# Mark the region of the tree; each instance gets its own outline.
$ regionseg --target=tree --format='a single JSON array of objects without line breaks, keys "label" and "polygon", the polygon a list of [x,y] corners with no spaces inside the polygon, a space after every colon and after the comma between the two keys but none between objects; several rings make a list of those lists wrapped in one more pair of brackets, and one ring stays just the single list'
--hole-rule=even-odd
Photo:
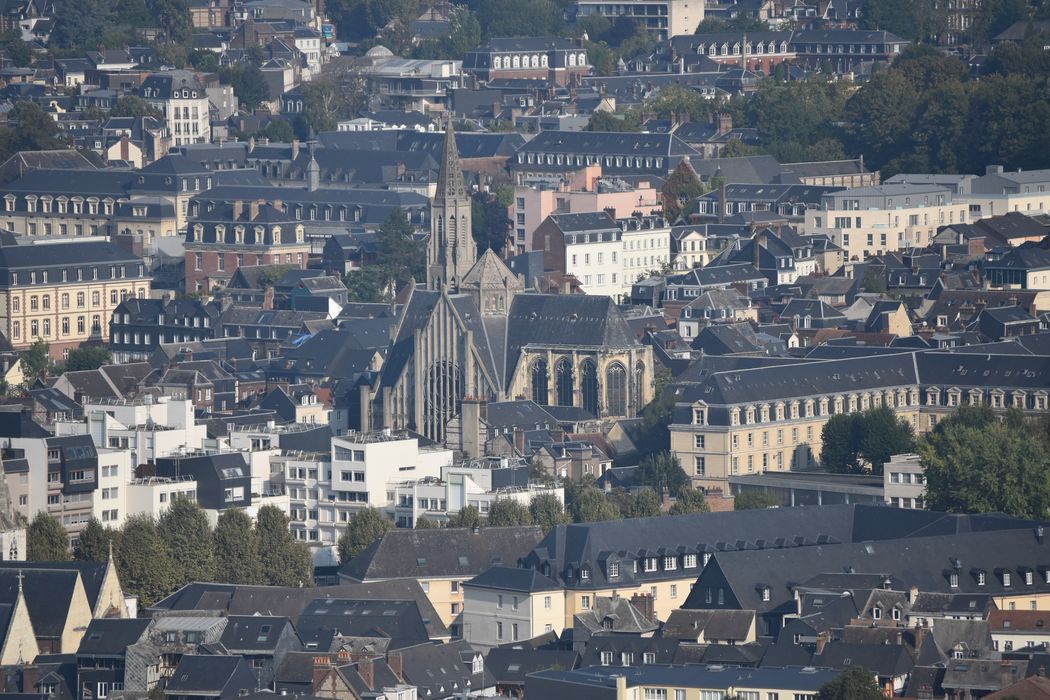
[{"label": "tree", "polygon": [[618,116],[614,113],[602,110],[593,112],[584,130],[602,132],[636,132],[640,130],[641,126],[640,114],[633,110],[629,110]]},{"label": "tree", "polygon": [[821,438],[821,464],[825,470],[840,473],[860,473],[862,470],[859,459],[859,448],[862,428],[859,415],[840,413],[831,417],[822,429]]},{"label": "tree", "polygon": [[29,386],[39,376],[52,372],[54,368],[49,352],[49,344],[40,338],[33,342],[31,346],[19,356],[26,385]]},{"label": "tree", "polygon": [[216,573],[215,549],[212,529],[203,510],[195,501],[183,496],[176,496],[171,502],[169,508],[159,517],[159,530],[164,544],[172,558],[177,587],[192,582],[205,582],[214,580]]},{"label": "tree", "polygon": [[835,679],[822,685],[817,695],[817,700],[881,700],[883,696],[874,674],[859,666],[851,666]]},{"label": "tree", "polygon": [[781,506],[780,502],[776,497],[769,493],[761,491],[749,490],[736,495],[734,499],[734,509],[738,511],[756,509],[763,509]]},{"label": "tree", "polygon": [[688,212],[692,209],[697,198],[704,193],[702,184],[687,159],[683,159],[667,179],[662,190],[662,195],[665,218],[671,222],[678,221],[679,217]]},{"label": "tree", "polygon": [[63,364],[63,371],[74,371],[93,370],[112,363],[112,357],[108,349],[102,346],[82,346],[71,351]]},{"label": "tree", "polygon": [[134,95],[124,95],[119,97],[113,107],[110,111],[109,116],[114,117],[133,117],[137,118],[146,117],[153,117],[159,120],[163,121],[163,116],[160,111],[141,98]]},{"label": "tree", "polygon": [[267,505],[260,508],[256,520],[256,530],[263,577],[267,585],[299,587],[312,585],[314,580],[312,555],[307,545],[294,539],[290,530],[288,516],[275,506]]},{"label": "tree", "polygon": [[563,26],[563,12],[556,3],[549,0],[472,0],[468,4],[477,14],[478,20],[483,38],[498,37],[533,36],[546,36],[557,35]]},{"label": "tree", "polygon": [[395,281],[399,285],[407,284],[412,279],[419,280],[426,279],[426,254],[423,242],[414,237],[415,228],[410,222],[406,213],[400,208],[394,208],[377,231],[377,263],[385,271],[386,279]]},{"label": "tree", "polygon": [[826,470],[842,473],[862,473],[868,471],[881,475],[883,465],[893,455],[914,451],[914,434],[910,424],[896,415],[889,407],[881,406],[859,413],[834,415],[825,425],[822,431],[821,462]]},{"label": "tree", "polygon": [[461,59],[464,54],[481,44],[481,28],[476,16],[467,6],[455,6],[449,16],[449,32],[440,38],[423,40],[413,53],[416,58],[429,59]]},{"label": "tree", "polygon": [[605,521],[619,519],[620,515],[619,509],[607,499],[602,491],[593,487],[586,487],[573,502],[571,508],[574,521],[580,523]]},{"label": "tree", "polygon": [[27,561],[66,561],[70,559],[69,540],[65,530],[57,519],[43,511],[39,511],[26,528],[27,552]]},{"label": "tree", "polygon": [[661,499],[653,489],[649,488],[643,488],[632,497],[630,504],[629,517],[634,518],[659,516],[662,514],[661,507]]},{"label": "tree", "polygon": [[420,516],[415,519],[414,529],[435,529],[439,527],[437,523],[430,519],[424,516]]},{"label": "tree", "polygon": [[223,68],[220,72],[222,81],[231,85],[239,104],[245,105],[248,110],[254,109],[257,105],[271,98],[269,86],[260,68],[249,62],[241,62]]},{"label": "tree", "polygon": [[951,512],[1001,512],[1021,518],[1044,519],[1050,516],[1050,442],[1043,426],[1028,421],[1013,408],[1001,422],[989,407],[962,406],[955,414],[938,422],[935,428],[920,441],[918,449],[926,481],[925,501],[928,508]]},{"label": "tree", "polygon": [[350,270],[345,276],[343,282],[348,290],[348,302],[376,303],[384,301],[384,296],[389,281],[384,268],[379,265],[371,265]]},{"label": "tree", "polygon": [[264,581],[259,554],[258,539],[249,516],[241,509],[232,508],[224,511],[219,515],[214,532],[215,560],[215,578],[218,582],[257,585]]},{"label": "tree", "polygon": [[21,39],[20,33],[16,31],[8,31],[0,35],[0,48],[10,61],[15,65],[19,67],[24,67],[29,65],[32,61],[33,56],[32,51],[27,43]]},{"label": "tree", "polygon": [[264,128],[258,134],[272,142],[281,143],[291,143],[295,138],[295,133],[293,127],[284,119],[275,118],[270,120]]},{"label": "tree", "polygon": [[673,378],[669,370],[662,366],[657,369],[655,376],[655,384],[654,399],[642,409],[642,418],[644,442],[637,446],[642,453],[653,453],[670,449],[670,437],[669,428],[675,403],[675,392],[671,382]]},{"label": "tree", "polygon": [[563,504],[554,494],[547,493],[534,497],[529,505],[529,511],[533,522],[541,527],[544,535],[557,525],[571,522],[571,518],[566,513]]},{"label": "tree", "polygon": [[66,148],[67,143],[54,120],[36,103],[20,100],[7,114],[8,126],[0,128],[0,158],[5,160],[16,152],[23,151],[52,150]]},{"label": "tree", "polygon": [[508,214],[508,208],[513,201],[513,190],[508,187],[502,187],[493,193],[476,192],[472,196],[472,234],[477,244],[479,255],[487,249],[491,249],[499,254],[504,248],[511,224]]},{"label": "tree", "polygon": [[176,589],[176,577],[171,557],[160,536],[156,522],[150,515],[138,514],[128,517],[122,528],[115,557],[122,587],[128,593],[138,596],[143,607],[150,606]]},{"label": "tree", "polygon": [[97,518],[92,517],[80,534],[74,552],[74,558],[84,561],[104,562],[109,559],[110,547],[114,540],[112,531],[104,526]]},{"label": "tree", "polygon": [[862,281],[862,291],[866,293],[885,293],[887,288],[885,281],[882,276],[869,268],[866,272]]},{"label": "tree", "polygon": [[304,105],[303,117],[307,128],[304,136],[303,129],[299,130],[300,138],[309,138],[311,133],[335,130],[337,121],[342,114],[345,107],[345,98],[338,85],[328,78],[319,78],[303,84],[302,89]]},{"label": "tree", "polygon": [[676,496],[682,488],[688,485],[690,479],[683,469],[677,456],[669,451],[665,451],[649,455],[643,459],[634,472],[633,478],[634,484],[647,486],[658,492],[662,492],[665,487],[672,496]]},{"label": "tree", "polygon": [[870,409],[863,414],[863,432],[860,444],[860,455],[875,475],[882,475],[883,466],[893,455],[913,452],[915,448],[914,432],[910,423],[897,415],[891,408],[883,406]]},{"label": "tree", "polygon": [[188,42],[193,29],[188,0],[149,0],[149,7],[150,13],[163,32],[168,41],[174,43],[184,43]]},{"label": "tree", "polygon": [[737,33],[758,32],[764,32],[769,31],[769,25],[762,20],[754,17],[739,16],[727,19],[723,19],[716,17],[707,17],[699,23],[694,33],[701,34],[733,32]]},{"label": "tree", "polygon": [[447,526],[451,528],[479,528],[484,524],[484,520],[477,508],[473,506],[466,506],[457,513],[448,518]]},{"label": "tree", "polygon": [[393,522],[373,507],[366,507],[356,513],[350,518],[346,530],[338,541],[338,550],[341,563],[345,563],[353,558],[375,541],[381,538],[385,532],[393,528]]},{"label": "tree", "polygon": [[533,521],[528,507],[520,502],[509,498],[502,498],[494,501],[490,506],[488,517],[488,525],[493,527],[504,526],[515,526],[532,525]]},{"label": "tree", "polygon": [[903,38],[914,41],[923,40],[938,36],[946,27],[946,15],[942,5],[938,5],[934,0],[864,0],[861,4],[861,28],[886,30]]},{"label": "tree", "polygon": [[684,120],[687,116],[690,121],[707,121],[711,116],[710,102],[694,90],[674,84],[670,84],[660,89],[653,98],[648,101],[646,110],[654,112],[662,119],[673,119]]},{"label": "tree", "polygon": [[669,510],[669,515],[680,515],[696,513],[705,513],[710,511],[704,493],[691,487],[685,487],[679,491],[679,494]]}]

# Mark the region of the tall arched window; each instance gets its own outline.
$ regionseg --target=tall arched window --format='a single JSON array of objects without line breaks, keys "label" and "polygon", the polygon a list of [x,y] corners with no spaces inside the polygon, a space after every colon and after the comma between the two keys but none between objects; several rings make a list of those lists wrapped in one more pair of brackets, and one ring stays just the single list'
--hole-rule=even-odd
[{"label": "tall arched window", "polygon": [[549,372],[546,360],[539,359],[533,362],[530,372],[530,379],[531,397],[534,402],[540,405],[547,405],[549,402]]},{"label": "tall arched window", "polygon": [[625,367],[619,363],[614,363],[606,370],[606,380],[607,406],[609,414],[615,416],[627,416],[627,373]]},{"label": "tall arched window", "polygon": [[562,358],[556,365],[556,382],[557,404],[560,406],[570,406],[574,405],[573,397],[574,391],[574,373],[571,361],[567,358]]},{"label": "tall arched window", "polygon": [[599,397],[598,375],[596,365],[589,359],[584,361],[581,367],[581,397],[582,407],[588,412],[596,416],[598,415]]},{"label": "tall arched window", "polygon": [[640,413],[644,403],[645,369],[644,364],[639,362],[636,365],[634,372],[632,384],[632,409],[636,414]]}]

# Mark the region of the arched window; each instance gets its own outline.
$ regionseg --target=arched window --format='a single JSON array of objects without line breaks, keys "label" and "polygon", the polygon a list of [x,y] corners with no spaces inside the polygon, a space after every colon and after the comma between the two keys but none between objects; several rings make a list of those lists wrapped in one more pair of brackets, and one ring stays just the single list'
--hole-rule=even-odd
[{"label": "arched window", "polygon": [[634,372],[632,384],[632,391],[633,395],[632,406],[633,413],[639,414],[644,403],[645,370],[644,364],[639,362],[636,365]]},{"label": "arched window", "polygon": [[621,363],[614,363],[608,367],[606,375],[607,408],[610,415],[621,416],[627,416],[627,371]]},{"label": "arched window", "polygon": [[584,361],[581,367],[581,397],[582,407],[588,412],[596,416],[598,415],[599,396],[598,375],[596,365],[589,359]]},{"label": "arched window", "polygon": [[574,405],[573,397],[574,391],[574,373],[571,361],[567,358],[562,358],[556,365],[556,381],[557,405],[562,406],[570,406]]},{"label": "arched window", "polygon": [[546,360],[540,359],[533,362],[530,371],[530,379],[531,397],[534,402],[540,405],[547,405],[549,402],[549,372]]}]

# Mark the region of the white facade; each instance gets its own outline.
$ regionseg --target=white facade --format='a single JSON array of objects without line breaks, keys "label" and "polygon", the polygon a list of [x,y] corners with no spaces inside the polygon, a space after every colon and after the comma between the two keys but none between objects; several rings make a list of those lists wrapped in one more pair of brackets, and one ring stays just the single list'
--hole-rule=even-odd
[{"label": "white facade", "polygon": [[119,528],[127,517],[135,512],[129,513],[126,500],[127,492],[126,485],[134,477],[134,468],[131,461],[131,451],[123,449],[113,449],[97,448],[98,466],[98,488],[92,493],[93,499],[92,515],[108,527]]},{"label": "white facade", "polygon": [[[566,274],[575,276],[581,283],[585,294],[618,297],[623,291],[622,246],[619,240],[599,241],[593,242],[567,243],[565,247],[565,260]],[[586,241],[586,237],[578,235],[577,239]]]},{"label": "white facade", "polygon": [[505,591],[499,591],[467,584],[464,588],[463,638],[475,648],[489,649],[496,646],[526,640],[548,632],[561,633],[564,627],[565,615],[565,593],[560,590],[539,591],[534,593]]},{"label": "white facade", "polygon": [[85,422],[56,424],[56,435],[79,434],[89,433],[97,448],[129,449],[132,468],[168,456],[189,450],[198,450],[204,447],[207,436],[206,425],[195,425],[193,404],[189,400],[164,397],[146,397],[140,400],[87,401],[84,406]]},{"label": "white facade", "polygon": [[893,506],[903,508],[924,508],[925,475],[919,455],[913,454],[892,455],[890,460],[884,464],[884,501]]},{"label": "white facade", "polygon": [[592,14],[597,14],[607,17],[612,21],[622,17],[633,20],[640,26],[655,34],[662,40],[666,40],[673,36],[694,34],[705,13],[705,0],[631,0],[614,3],[607,0],[576,0],[577,17]]},{"label": "white facade", "polygon": [[148,478],[132,479],[125,487],[127,493],[125,499],[127,512],[134,514],[144,514],[158,519],[169,507],[176,497],[184,497],[197,502],[196,482],[193,478],[174,479],[155,477]]},{"label": "white facade", "polygon": [[658,271],[671,263],[671,229],[658,217],[628,218],[617,221],[621,232],[611,240],[604,240],[599,235],[595,241],[592,236],[566,236],[565,255],[566,273],[579,279],[584,293],[618,298],[630,294],[632,285],[640,276],[649,277],[649,272]]},{"label": "white facade", "polygon": [[649,277],[650,271],[659,271],[671,262],[671,231],[669,227],[658,225],[654,219],[626,219],[621,242],[623,247],[622,252],[623,261],[621,279],[621,293],[629,294],[633,284],[640,276]]}]

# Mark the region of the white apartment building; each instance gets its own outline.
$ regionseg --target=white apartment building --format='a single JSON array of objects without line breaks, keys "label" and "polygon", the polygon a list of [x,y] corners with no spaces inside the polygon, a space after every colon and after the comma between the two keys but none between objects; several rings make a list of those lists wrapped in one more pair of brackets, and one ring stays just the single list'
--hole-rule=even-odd
[{"label": "white apartment building", "polygon": [[639,26],[655,34],[662,40],[667,40],[674,36],[694,34],[699,24],[705,17],[705,0],[633,0],[614,2],[607,0],[576,0],[576,18],[596,14],[609,18],[611,22],[621,17],[632,20]]},{"label": "white apartment building", "polygon": [[145,80],[139,90],[140,96],[152,106],[161,111],[166,123],[174,146],[198,143],[208,143],[211,139],[210,103],[205,86],[194,72],[183,70],[170,70],[153,73]]},{"label": "white apartment building", "polygon": [[827,235],[834,244],[842,248],[847,260],[859,260],[897,250],[928,245],[940,226],[968,222],[968,203],[957,201],[950,189],[941,185],[908,184],[895,184],[851,189],[824,195],[820,209],[806,210],[804,230],[806,234]]},{"label": "white apartment building", "polygon": [[65,422],[56,424],[56,435],[89,434],[97,448],[124,449],[129,451],[132,470],[139,465],[153,462],[157,459],[184,451],[203,449],[207,436],[207,426],[195,424],[193,403],[189,400],[147,396],[126,400],[87,400],[84,405],[85,420],[80,422]]},{"label": "white apartment building", "polygon": [[901,454],[892,456],[890,460],[884,464],[884,498],[885,502],[895,507],[912,509],[924,507],[924,496],[926,480],[919,455],[915,454]]},{"label": "white apartment building", "polygon": [[421,447],[416,438],[384,433],[351,433],[332,439],[330,453],[312,453],[284,451],[271,457],[273,473],[282,473],[288,496],[292,531],[297,539],[322,545],[334,545],[354,513],[367,506],[384,509],[394,502],[397,484],[404,481],[440,477],[442,467],[452,465],[453,451],[441,448]]},{"label": "white apartment building", "polygon": [[618,220],[622,230],[622,257],[621,288],[619,294],[629,294],[633,283],[641,277],[648,277],[651,271],[658,271],[671,263],[671,229],[661,217],[643,217]]},{"label": "white apartment building", "polygon": [[143,514],[158,518],[169,508],[173,500],[179,496],[197,502],[197,482],[191,477],[184,477],[177,479],[158,477],[132,478],[125,486],[126,493],[125,498],[126,510],[132,514]]},{"label": "white apartment building", "polygon": [[499,499],[510,499],[528,507],[533,499],[541,495],[553,495],[564,505],[564,488],[532,484],[513,486],[494,485],[494,478],[500,470],[467,466],[450,466],[441,468],[441,477],[407,481],[395,485],[394,496],[390,509],[398,527],[413,527],[419,517],[423,516],[432,521],[443,523],[466,507],[475,507],[483,516],[488,514],[492,504]]}]

